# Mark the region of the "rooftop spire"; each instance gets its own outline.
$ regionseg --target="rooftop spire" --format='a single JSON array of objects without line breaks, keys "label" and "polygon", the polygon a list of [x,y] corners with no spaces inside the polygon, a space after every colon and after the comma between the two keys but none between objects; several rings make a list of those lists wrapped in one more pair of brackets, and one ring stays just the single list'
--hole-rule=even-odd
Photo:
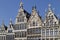
[{"label": "rooftop spire", "polygon": [[36,5],[31,8],[33,9],[31,10],[36,11]]},{"label": "rooftop spire", "polygon": [[5,24],[4,26],[4,21],[3,19],[1,29],[4,30],[5,30],[5,26],[4,28]]},{"label": "rooftop spire", "polygon": [[10,17],[10,24],[12,24],[12,19]]},{"label": "rooftop spire", "polygon": [[20,8],[23,8],[23,5],[22,0],[20,0]]},{"label": "rooftop spire", "polygon": [[2,22],[2,25],[4,25],[4,19]]},{"label": "rooftop spire", "polygon": [[10,28],[11,28],[13,24],[12,23],[12,19],[10,17],[10,23],[9,24]]},{"label": "rooftop spire", "polygon": [[7,30],[8,33],[12,33],[13,28],[12,19],[10,17],[10,21],[9,26]]}]

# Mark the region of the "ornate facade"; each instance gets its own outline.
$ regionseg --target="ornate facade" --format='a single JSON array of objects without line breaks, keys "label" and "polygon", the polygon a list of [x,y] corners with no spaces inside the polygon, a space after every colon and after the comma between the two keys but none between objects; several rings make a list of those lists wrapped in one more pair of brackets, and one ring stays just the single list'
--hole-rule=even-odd
[{"label": "ornate facade", "polygon": [[49,3],[48,7],[48,11],[46,13],[45,20],[43,21],[41,16],[39,14],[36,8],[36,6],[32,7],[32,11],[30,15],[23,7],[23,3],[21,1],[20,3],[20,7],[18,13],[16,17],[15,24],[12,24],[12,20],[10,18],[10,22],[8,27],[4,25],[4,21],[2,24],[0,28],[0,40],[60,40],[60,22],[56,15],[54,13],[50,6],[51,6]]}]

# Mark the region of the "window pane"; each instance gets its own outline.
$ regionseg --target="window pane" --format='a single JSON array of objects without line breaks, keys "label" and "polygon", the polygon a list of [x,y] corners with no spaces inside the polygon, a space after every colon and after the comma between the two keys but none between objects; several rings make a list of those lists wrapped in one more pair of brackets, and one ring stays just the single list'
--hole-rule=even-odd
[{"label": "window pane", "polygon": [[53,29],[50,29],[50,36],[53,36]]},{"label": "window pane", "polygon": [[41,29],[39,28],[32,28],[27,30],[28,34],[41,34]]},{"label": "window pane", "polygon": [[49,29],[46,29],[46,36],[49,36]]},{"label": "window pane", "polygon": [[19,17],[21,18],[17,18],[17,22],[24,22],[24,17]]},{"label": "window pane", "polygon": [[45,29],[42,29],[42,35],[45,36]]},{"label": "window pane", "polygon": [[20,27],[19,25],[20,29],[26,29],[26,23],[22,24],[20,24]]},{"label": "window pane", "polygon": [[54,35],[57,36],[58,32],[58,31],[57,27],[54,31]]}]

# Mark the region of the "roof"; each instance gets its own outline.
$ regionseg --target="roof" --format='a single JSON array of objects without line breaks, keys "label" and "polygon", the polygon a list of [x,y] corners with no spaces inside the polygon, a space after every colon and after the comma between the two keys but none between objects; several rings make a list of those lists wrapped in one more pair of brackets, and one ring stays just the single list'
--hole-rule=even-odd
[{"label": "roof", "polygon": [[31,15],[32,14],[29,14],[25,9],[24,12],[26,15],[26,17],[29,21],[29,19]]},{"label": "roof", "polygon": [[7,26],[5,26],[5,30],[7,30]]},{"label": "roof", "polygon": [[59,18],[54,14],[54,15],[56,18],[57,19]]}]

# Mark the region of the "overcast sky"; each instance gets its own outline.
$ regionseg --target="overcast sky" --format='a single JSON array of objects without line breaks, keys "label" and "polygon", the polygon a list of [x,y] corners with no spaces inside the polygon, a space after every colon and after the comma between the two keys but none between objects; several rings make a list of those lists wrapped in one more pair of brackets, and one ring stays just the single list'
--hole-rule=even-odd
[{"label": "overcast sky", "polygon": [[[36,5],[37,9],[38,12],[39,10],[40,17],[41,15],[43,19],[44,18],[46,13],[45,14],[45,10],[49,9],[48,8],[48,4],[51,4],[51,8],[54,9],[54,14],[55,12],[56,16],[60,18],[60,0],[22,0],[22,1],[24,5],[24,9],[30,13],[32,12],[32,6]],[[18,13],[19,8],[20,0],[0,0],[0,26],[2,24],[2,20],[4,20],[5,25],[9,25],[9,22],[10,18],[11,18],[14,24],[16,16]]]}]

